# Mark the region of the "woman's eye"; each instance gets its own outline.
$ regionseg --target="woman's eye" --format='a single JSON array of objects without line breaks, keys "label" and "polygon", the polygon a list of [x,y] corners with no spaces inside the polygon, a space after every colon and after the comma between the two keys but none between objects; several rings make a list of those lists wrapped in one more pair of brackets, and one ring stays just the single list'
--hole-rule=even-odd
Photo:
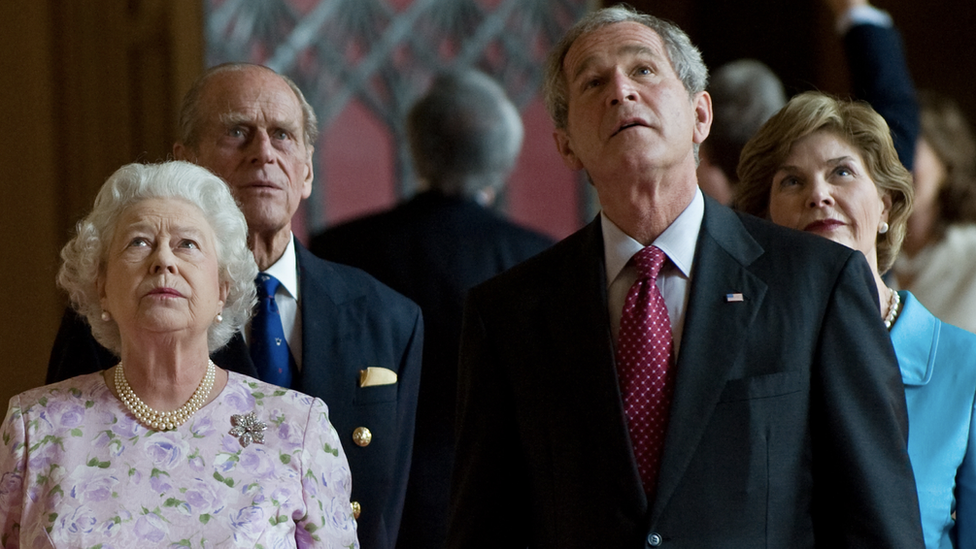
[{"label": "woman's eye", "polygon": [[289,138],[289,134],[286,131],[282,130],[277,130],[272,134],[275,139],[281,140],[285,140]]},{"label": "woman's eye", "polygon": [[148,240],[143,237],[136,237],[131,240],[129,244],[130,247],[139,247],[148,246],[149,244]]},{"label": "woman's eye", "polygon": [[185,240],[181,241],[180,246],[181,247],[189,249],[197,249],[199,248],[196,242],[191,240]]},{"label": "woman's eye", "polygon": [[637,73],[644,76],[652,74],[652,70],[650,68],[646,67],[639,67],[641,68],[637,69]]}]

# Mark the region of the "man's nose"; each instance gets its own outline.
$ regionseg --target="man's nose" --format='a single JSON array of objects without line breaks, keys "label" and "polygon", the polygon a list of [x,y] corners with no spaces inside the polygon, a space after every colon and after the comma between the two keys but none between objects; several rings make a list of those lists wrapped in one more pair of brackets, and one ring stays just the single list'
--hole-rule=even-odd
[{"label": "man's nose", "polygon": [[252,162],[261,163],[267,163],[272,161],[274,157],[274,150],[271,139],[267,132],[259,129],[255,133],[249,146],[249,152]]},{"label": "man's nose", "polygon": [[637,92],[633,81],[622,69],[618,69],[611,74],[609,102],[612,106],[624,102],[637,100]]}]

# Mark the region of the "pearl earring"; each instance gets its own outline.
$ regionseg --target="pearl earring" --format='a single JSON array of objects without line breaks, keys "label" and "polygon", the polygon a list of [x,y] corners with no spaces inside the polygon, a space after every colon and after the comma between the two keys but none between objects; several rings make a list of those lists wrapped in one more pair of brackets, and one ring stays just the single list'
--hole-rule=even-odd
[{"label": "pearl earring", "polygon": [[111,320],[111,316],[109,312],[103,310],[100,316],[101,320],[107,322]]},{"label": "pearl earring", "polygon": [[223,320],[222,314],[221,313],[217,313],[215,319],[216,323],[220,324]]},{"label": "pearl earring", "polygon": [[879,224],[878,233],[880,234],[884,234],[888,232],[889,228],[889,224],[886,222],[882,221],[880,225]]}]

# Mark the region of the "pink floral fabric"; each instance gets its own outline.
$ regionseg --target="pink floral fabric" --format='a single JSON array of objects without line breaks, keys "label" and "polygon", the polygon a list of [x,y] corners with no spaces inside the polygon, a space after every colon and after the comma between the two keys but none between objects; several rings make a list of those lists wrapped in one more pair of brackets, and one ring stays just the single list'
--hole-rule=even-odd
[{"label": "pink floral fabric", "polygon": [[[110,548],[168,547],[359,548],[350,502],[351,476],[337,433],[328,420],[328,407],[319,399],[231,372],[223,392],[180,427],[170,432],[151,432],[136,421],[110,392],[100,374],[85,375],[22,393],[11,400],[0,434],[0,546],[7,548],[93,547]],[[232,415],[253,412],[268,426],[263,444],[252,443],[245,447],[230,433]]]}]

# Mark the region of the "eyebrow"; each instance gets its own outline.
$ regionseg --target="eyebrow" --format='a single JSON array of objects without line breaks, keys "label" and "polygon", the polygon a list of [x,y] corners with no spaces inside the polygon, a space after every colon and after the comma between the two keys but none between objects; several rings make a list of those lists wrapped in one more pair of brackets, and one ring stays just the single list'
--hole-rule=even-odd
[{"label": "eyebrow", "polygon": [[251,122],[251,118],[242,113],[236,112],[232,112],[228,113],[221,113],[218,117],[221,123],[227,126],[233,126]]},{"label": "eyebrow", "polygon": [[[223,125],[227,127],[231,127],[241,125],[256,125],[254,118],[246,114],[238,112],[221,113],[218,118]],[[267,127],[274,128],[281,128],[293,133],[298,132],[299,126],[296,122],[285,119],[274,118],[268,121]]]},{"label": "eyebrow", "polygon": [[[171,227],[170,234],[174,236],[185,237],[189,237],[196,240],[204,240],[204,232],[190,225],[177,225]],[[124,236],[127,236],[133,233],[154,231],[156,227],[152,224],[141,220],[124,227],[120,234]]]},{"label": "eyebrow", "polygon": [[205,233],[197,228],[190,226],[175,226],[171,232],[172,235],[191,238],[199,242],[203,242],[205,239]]},{"label": "eyebrow", "polygon": [[[825,164],[832,165],[836,165],[841,163],[845,161],[851,161],[856,159],[852,156],[848,155],[844,155],[839,157],[827,159]],[[798,166],[792,165],[784,165],[786,164],[776,167],[776,172],[773,174],[783,171],[796,171],[800,169]]]},{"label": "eyebrow", "polygon": [[[656,60],[660,59],[661,56],[648,46],[641,44],[624,44],[616,50],[615,55],[631,55],[635,56],[644,55],[648,55]],[[584,59],[572,76],[571,81],[575,81],[577,78],[594,64],[596,60],[595,56],[591,56]]]}]

